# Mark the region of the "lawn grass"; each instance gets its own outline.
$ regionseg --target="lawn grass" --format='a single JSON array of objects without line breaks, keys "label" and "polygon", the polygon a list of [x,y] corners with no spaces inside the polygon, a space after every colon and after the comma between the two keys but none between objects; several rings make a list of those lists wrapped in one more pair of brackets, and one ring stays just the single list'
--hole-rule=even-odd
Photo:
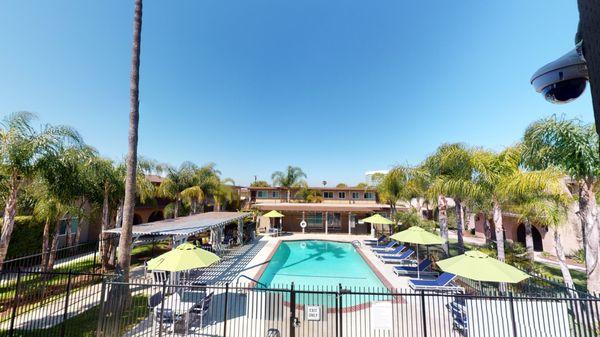
[{"label": "lawn grass", "polygon": [[[65,321],[65,336],[95,337],[99,316],[99,306],[96,306],[76,316],[70,318]],[[128,330],[140,322],[148,316],[147,301],[147,297],[139,295],[133,296],[132,305],[129,309],[124,312],[120,317],[120,322],[128,322],[123,331]],[[18,337],[51,336],[60,336],[61,325],[57,325],[46,329],[28,330],[15,330],[13,336]],[[8,336],[8,331],[0,331],[0,336]]]},{"label": "lawn grass", "polygon": [[169,251],[169,247],[168,242],[163,241],[152,244],[148,244],[137,246],[132,249],[131,266],[133,267],[141,265],[152,258]]}]

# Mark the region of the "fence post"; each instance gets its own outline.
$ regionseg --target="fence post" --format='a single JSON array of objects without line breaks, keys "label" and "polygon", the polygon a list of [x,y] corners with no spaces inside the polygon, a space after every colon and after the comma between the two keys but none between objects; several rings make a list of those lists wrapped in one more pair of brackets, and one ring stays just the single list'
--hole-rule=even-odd
[{"label": "fence post", "polygon": [[65,296],[65,301],[63,315],[63,319],[61,323],[60,334],[61,337],[65,337],[66,327],[66,322],[68,315],[69,296],[71,289],[72,276],[72,272],[69,268],[68,274],[68,278],[66,291]]},{"label": "fence post", "polygon": [[342,297],[343,292],[341,283],[339,283],[338,291],[339,297],[339,337],[342,337],[343,335],[343,299],[342,301],[343,295]]},{"label": "fence post", "polygon": [[226,337],[227,322],[228,318],[227,317],[228,303],[229,283],[226,283],[225,290],[224,309],[223,317],[224,317],[223,333],[223,337]]},{"label": "fence post", "polygon": [[290,296],[290,330],[289,337],[295,337],[296,314],[296,294],[294,282],[291,283]]},{"label": "fence post", "polygon": [[421,302],[422,320],[423,336],[426,337],[428,336],[427,329],[426,314],[426,310],[425,299],[424,290],[421,290]]},{"label": "fence post", "polygon": [[18,268],[17,273],[17,277],[15,289],[15,293],[13,301],[13,305],[12,309],[10,325],[9,333],[9,337],[13,337],[14,333],[14,327],[18,305],[18,301],[20,288],[21,276],[21,268]]},{"label": "fence post", "polygon": [[512,329],[513,337],[517,337],[517,329],[515,315],[514,304],[513,293],[509,291],[508,296],[509,294],[510,310],[512,326]]},{"label": "fence post", "polygon": [[163,322],[164,316],[164,305],[166,294],[166,286],[167,282],[166,278],[164,279],[163,280],[162,292],[161,301],[161,305],[159,315],[160,313],[159,328],[159,337],[162,337]]},{"label": "fence post", "polygon": [[102,277],[101,294],[99,313],[97,328],[96,333],[96,337],[101,337],[102,333],[102,328],[104,321],[104,309],[105,305],[104,304],[106,296],[106,281],[104,277]]}]

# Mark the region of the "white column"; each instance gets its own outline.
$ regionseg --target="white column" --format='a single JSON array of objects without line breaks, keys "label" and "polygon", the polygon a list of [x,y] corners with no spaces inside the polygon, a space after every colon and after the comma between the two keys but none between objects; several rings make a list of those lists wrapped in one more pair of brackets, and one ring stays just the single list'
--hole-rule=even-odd
[{"label": "white column", "polygon": [[349,235],[353,234],[351,232],[351,224],[352,214],[350,211],[348,214],[348,233]]},{"label": "white column", "polygon": [[327,236],[328,232],[328,212],[325,212],[325,233]]},{"label": "white column", "polygon": [[373,223],[371,223],[371,237],[374,238],[375,238],[375,231]]}]

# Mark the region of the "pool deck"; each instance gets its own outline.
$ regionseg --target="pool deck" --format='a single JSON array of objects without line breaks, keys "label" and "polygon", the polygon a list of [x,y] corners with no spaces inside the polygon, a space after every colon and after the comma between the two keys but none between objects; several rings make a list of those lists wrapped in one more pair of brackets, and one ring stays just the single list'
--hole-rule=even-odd
[{"label": "pool deck", "polygon": [[[237,279],[248,279],[258,280],[271,257],[277,248],[280,242],[284,241],[303,240],[326,240],[344,242],[362,241],[372,237],[365,235],[331,234],[314,233],[290,233],[278,237],[266,235],[259,238],[263,244],[261,249],[238,276]],[[392,265],[386,264],[379,260],[372,251],[364,246],[357,248],[361,255],[370,266],[380,279],[390,290],[395,289],[409,289],[408,282],[409,277],[399,277],[393,271]]]}]

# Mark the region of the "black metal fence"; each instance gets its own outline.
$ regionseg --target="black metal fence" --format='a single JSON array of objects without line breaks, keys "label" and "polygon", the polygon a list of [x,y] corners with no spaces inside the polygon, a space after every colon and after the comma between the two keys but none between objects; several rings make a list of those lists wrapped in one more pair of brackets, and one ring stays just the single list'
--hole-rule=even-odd
[{"label": "black metal fence", "polygon": [[407,289],[389,290],[380,288],[304,287],[284,286],[267,289],[246,285],[179,285],[159,284],[140,281],[125,283],[107,280],[100,286],[100,296],[89,299],[96,310],[97,318],[94,332],[96,336],[252,336],[287,336],[291,337],[318,336],[379,336],[383,337],[404,336],[426,337],[433,336],[558,336],[600,336],[600,300],[593,297],[582,297],[557,294],[530,296],[507,294],[472,295],[461,293],[435,292],[415,292]]},{"label": "black metal fence", "polygon": [[209,285],[197,283],[175,285],[154,283],[146,279],[137,279],[126,283],[117,281],[113,277],[94,273],[58,272],[44,273],[24,270],[13,274],[7,273],[0,284],[0,336],[224,336],[270,336],[293,337],[316,336],[355,337],[369,336],[388,337],[509,336],[513,337],[538,336],[577,337],[600,336],[600,298],[576,293],[537,290],[534,294],[501,293],[488,288],[485,293],[469,292],[417,292],[407,289],[390,290],[383,288],[304,287],[286,285],[276,286],[268,289],[250,284]]}]

